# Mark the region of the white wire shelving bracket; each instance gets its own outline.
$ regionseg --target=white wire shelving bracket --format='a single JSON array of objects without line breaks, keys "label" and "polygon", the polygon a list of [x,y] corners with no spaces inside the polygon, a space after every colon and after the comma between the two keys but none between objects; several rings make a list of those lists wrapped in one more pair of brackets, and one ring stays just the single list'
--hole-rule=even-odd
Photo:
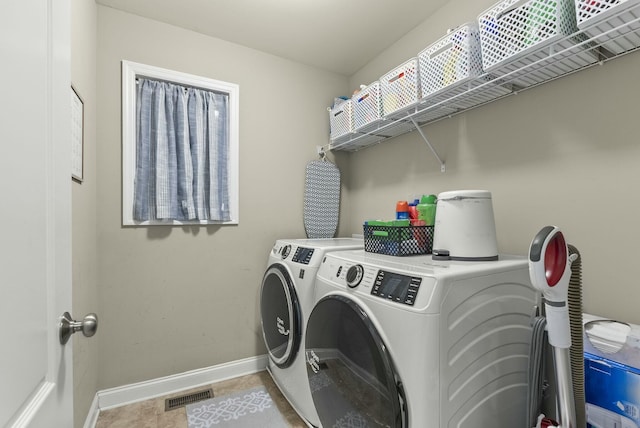
[{"label": "white wire shelving bracket", "polygon": [[626,55],[640,49],[640,4],[611,15],[605,23],[597,23],[566,36],[521,57],[515,56],[513,61],[506,64],[497,71],[485,73],[459,85],[451,85],[439,93],[435,93],[369,126],[365,132],[355,132],[338,137],[323,147],[327,150],[355,152],[412,131],[416,130],[440,164],[441,173],[446,171],[445,163],[428,140],[422,129],[423,126],[437,122],[554,80]]},{"label": "white wire shelving bracket", "polygon": [[433,154],[434,156],[440,164],[441,172],[445,172],[446,171],[446,167],[444,162],[441,158],[437,153],[432,145],[427,138],[419,125],[412,116],[410,119],[415,128],[426,143]]}]

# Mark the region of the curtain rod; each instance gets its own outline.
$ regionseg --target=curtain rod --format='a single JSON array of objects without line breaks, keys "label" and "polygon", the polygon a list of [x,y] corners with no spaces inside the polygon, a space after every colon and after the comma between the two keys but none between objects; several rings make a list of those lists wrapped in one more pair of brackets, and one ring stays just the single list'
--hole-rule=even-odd
[{"label": "curtain rod", "polygon": [[137,86],[140,82],[140,79],[144,79],[152,81],[161,82],[172,84],[181,87],[185,89],[185,92],[189,88],[195,89],[216,94],[227,95],[230,95],[226,92],[222,91],[216,91],[211,89],[178,83],[174,81],[167,80],[155,78],[151,78],[143,76],[135,76],[135,82]]}]

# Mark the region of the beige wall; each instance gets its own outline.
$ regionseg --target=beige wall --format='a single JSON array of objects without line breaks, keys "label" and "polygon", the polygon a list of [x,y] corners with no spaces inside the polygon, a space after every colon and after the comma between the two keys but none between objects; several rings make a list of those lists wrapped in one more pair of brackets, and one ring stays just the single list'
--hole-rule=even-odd
[{"label": "beige wall", "polygon": [[[458,116],[423,127],[426,136],[446,162],[447,172],[443,174],[427,147],[416,132],[411,133],[347,156],[344,192],[348,194],[349,226],[347,232],[360,231],[363,219],[393,217],[395,201],[423,194],[458,189],[487,189],[492,190],[500,251],[526,255],[531,238],[546,224],[556,224],[564,230],[568,240],[582,252],[584,310],[588,312],[640,324],[640,313],[637,309],[640,294],[635,267],[638,255],[640,204],[638,195],[640,147],[638,143],[640,86],[637,80],[637,71],[640,67],[640,52],[630,55],[502,100]],[[446,28],[473,19],[493,2],[471,0],[453,1],[350,79],[351,88],[362,82],[368,83],[412,56],[444,34]]]},{"label": "beige wall", "polygon": [[[82,98],[84,105],[84,180],[82,184],[72,182],[72,281],[72,314],[76,319],[80,319],[90,312],[99,312],[97,278],[96,211],[97,174],[96,161],[96,58],[95,50],[97,31],[97,9],[94,1],[80,0],[72,0],[71,5],[71,77],[73,85]],[[98,387],[98,344],[101,334],[88,339],[79,334],[73,335],[74,418],[76,427],[82,427],[88,410]]]},{"label": "beige wall", "polygon": [[[258,292],[268,253],[276,237],[304,237],[302,206],[305,164],[316,157],[316,146],[326,144],[328,132],[327,107],[335,94],[345,93],[347,86],[346,77],[321,71],[243,47],[164,24],[99,6],[98,11],[98,160],[98,228],[100,307],[101,325],[99,384],[101,389],[173,374],[265,353],[258,314]],[[121,224],[121,130],[120,61],[124,59],[240,84],[240,222],[239,226],[123,228]]]}]

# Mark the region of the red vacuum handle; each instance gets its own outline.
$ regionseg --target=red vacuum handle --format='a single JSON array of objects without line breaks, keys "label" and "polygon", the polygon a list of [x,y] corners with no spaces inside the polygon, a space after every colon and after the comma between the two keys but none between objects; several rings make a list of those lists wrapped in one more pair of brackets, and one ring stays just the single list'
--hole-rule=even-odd
[{"label": "red vacuum handle", "polygon": [[567,264],[567,246],[562,232],[557,231],[548,244],[544,256],[545,275],[547,282],[550,287],[554,287],[561,279],[565,271]]}]

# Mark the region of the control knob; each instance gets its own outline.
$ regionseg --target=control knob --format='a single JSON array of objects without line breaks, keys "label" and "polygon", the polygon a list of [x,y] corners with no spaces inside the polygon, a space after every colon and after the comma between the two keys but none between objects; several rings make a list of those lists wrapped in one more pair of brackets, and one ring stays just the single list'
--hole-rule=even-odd
[{"label": "control knob", "polygon": [[290,254],[291,250],[291,245],[285,245],[281,250],[281,255],[282,259],[286,259],[289,254]]},{"label": "control knob", "polygon": [[346,280],[347,284],[350,288],[354,288],[358,286],[362,280],[364,271],[364,269],[362,265],[357,264],[350,267],[347,271],[346,276]]}]

